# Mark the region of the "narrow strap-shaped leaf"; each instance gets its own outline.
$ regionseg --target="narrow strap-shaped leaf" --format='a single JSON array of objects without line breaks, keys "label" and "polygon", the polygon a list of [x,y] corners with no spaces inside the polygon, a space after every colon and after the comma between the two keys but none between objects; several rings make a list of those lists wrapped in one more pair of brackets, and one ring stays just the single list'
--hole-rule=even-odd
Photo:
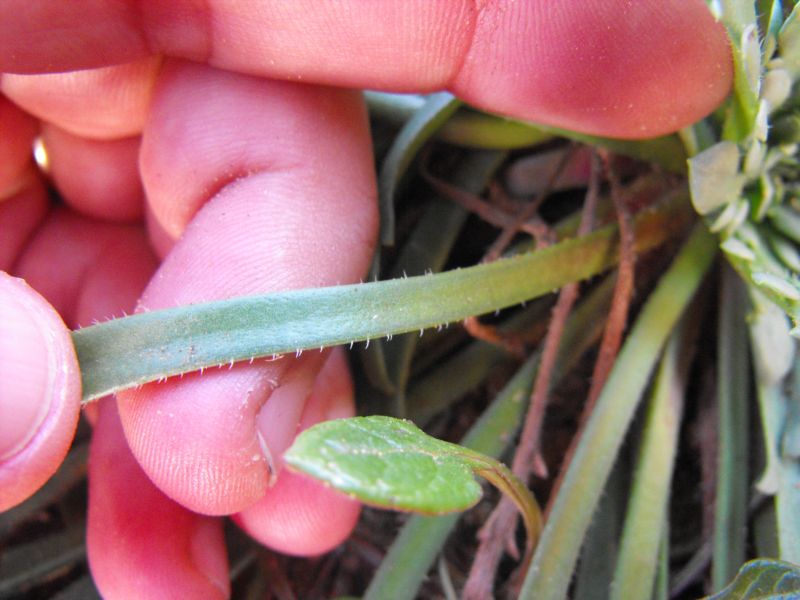
[{"label": "narrow strap-shaped leaf", "polygon": [[[468,215],[467,211],[453,202],[438,198],[427,206],[425,213],[405,244],[392,270],[391,277],[398,278],[430,272],[439,272],[443,267]],[[389,377],[394,390],[393,416],[406,417],[405,396],[411,362],[419,335],[405,335],[386,345],[384,352]],[[505,152],[475,152],[460,162],[453,175],[453,183],[468,192],[478,194],[483,190],[506,156]]]},{"label": "narrow strap-shaped leaf", "polygon": [[[396,600],[412,600],[457,520],[458,515],[432,517],[412,515],[402,528],[365,592],[363,600],[381,600],[385,598]],[[524,398],[528,396],[538,365],[538,353],[525,363],[505,386],[461,441],[462,445],[494,457],[499,457],[511,443],[519,426],[525,405]],[[553,376],[554,384],[576,364],[585,350],[599,340],[613,289],[613,280],[609,280],[590,294],[568,319]]]},{"label": "narrow strap-shaped leaf", "polygon": [[[443,411],[458,399],[463,397],[484,382],[497,364],[510,358],[510,353],[497,345],[480,340],[475,340],[448,359],[437,364],[435,368],[417,380],[409,390],[408,397],[409,414],[419,426],[424,426],[437,414]],[[596,287],[582,301],[565,328],[561,343],[570,348],[569,353],[561,354],[553,377],[558,377],[593,344],[599,341],[604,324],[601,316],[605,315],[610,304],[616,276],[609,275],[606,280]],[[522,313],[504,323],[500,331],[515,331],[517,326],[530,323],[530,315]],[[537,313],[541,313],[545,307],[535,307]],[[536,318],[543,319],[544,315],[538,314]],[[582,323],[578,329],[574,323]],[[562,360],[567,355],[570,361]],[[585,318],[588,313],[593,318]]]},{"label": "narrow strap-shaped leaf", "polygon": [[[613,152],[641,160],[655,163],[672,172],[683,173],[686,169],[686,154],[677,134],[642,140],[627,140],[601,137],[535,123],[517,120],[480,111],[464,106],[438,127],[432,130],[431,135],[444,142],[474,148],[508,150],[536,145],[554,137],[560,137],[591,145],[605,148]],[[365,96],[372,112],[397,123],[404,123],[423,107],[425,99],[417,95],[392,94],[379,92],[366,92]]]},{"label": "narrow strap-shaped leaf", "polygon": [[[565,241],[540,251],[487,264],[433,275],[374,283],[294,291],[194,305],[134,315],[81,329],[72,333],[81,368],[84,400],[90,400],[126,388],[184,372],[254,358],[354,342],[427,328],[500,309],[551,292],[568,283],[590,277],[612,266],[617,258],[616,227],[610,226],[585,237]],[[687,219],[685,199],[640,216],[636,223],[638,252],[651,248],[683,228]]]},{"label": "narrow strap-shaped leaf", "polygon": [[553,138],[555,134],[533,124],[483,112],[464,107],[455,114],[437,133],[437,139],[449,143],[474,148],[508,150],[528,147],[540,144]]},{"label": "narrow strap-shaped leaf", "polygon": [[[714,3],[719,13],[718,16],[728,29],[732,50],[734,69],[734,78],[733,93],[730,99],[723,130],[723,139],[735,142],[741,142],[752,132],[758,108],[758,90],[754,83],[760,77],[761,57],[758,47],[756,14],[753,1],[729,0],[720,0]],[[758,56],[753,56],[754,51]]]},{"label": "narrow strap-shaped leaf", "polygon": [[[455,203],[436,198],[431,201],[410,236],[406,241],[389,278],[396,278],[440,272],[461,229],[468,216],[467,212]],[[405,335],[385,343],[380,338],[360,352],[365,372],[372,385],[394,401],[386,414],[405,418],[405,389],[409,367],[419,336]]]},{"label": "narrow strap-shaped leaf", "polygon": [[415,112],[424,106],[426,99],[424,96],[417,94],[408,94],[381,92],[366,90],[363,93],[370,114],[387,120],[399,126],[401,126],[414,115]]},{"label": "narrow strap-shaped leaf", "polygon": [[702,226],[698,226],[647,301],[624,345],[580,440],[559,489],[520,595],[522,599],[561,600],[566,597],[581,544],[624,436],[655,364],[666,340],[703,279],[715,255],[716,241]]},{"label": "narrow strap-shaped leaf", "polygon": [[650,600],[659,564],[659,552],[666,530],[668,502],[683,408],[685,385],[695,337],[692,333],[698,330],[698,321],[684,320],[672,335],[663,354],[651,398],[648,405],[636,469],[632,481],[629,501],[612,588],[611,600]]},{"label": "narrow strap-shaped leaf", "polygon": [[748,341],[745,320],[747,302],[743,284],[731,269],[725,269],[723,274],[718,331],[718,448],[716,494],[713,542],[712,589],[719,590],[732,579],[745,558],[747,535],[747,510],[750,481],[748,475],[748,435],[749,393],[750,387]]},{"label": "narrow strap-shaped leaf", "polygon": [[404,125],[385,158],[378,177],[378,186],[380,206],[381,242],[385,245],[394,245],[394,199],[397,185],[421,147],[458,108],[462,103],[450,93],[440,92],[429,97],[425,103]]},{"label": "narrow strap-shaped leaf", "polygon": [[607,600],[617,561],[617,553],[627,497],[630,466],[624,461],[617,461],[609,476],[581,549],[581,559],[578,564],[570,600]]},{"label": "narrow strap-shaped leaf", "polygon": [[[776,498],[776,513],[778,524],[778,534],[780,558],[796,564],[800,562],[800,457],[797,446],[800,429],[800,368],[795,364],[792,375],[792,394],[788,399],[777,393],[775,400],[788,404],[787,420],[782,442],[781,476],[779,489]],[[763,391],[768,394],[768,390]]]}]

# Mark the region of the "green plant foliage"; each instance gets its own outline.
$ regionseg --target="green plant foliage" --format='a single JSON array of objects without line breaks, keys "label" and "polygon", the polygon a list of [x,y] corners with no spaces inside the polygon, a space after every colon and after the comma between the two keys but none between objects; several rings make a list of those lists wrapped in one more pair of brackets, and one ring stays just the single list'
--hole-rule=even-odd
[{"label": "green plant foliage", "polygon": [[792,564],[775,560],[760,559],[748,562],[740,570],[730,585],[720,592],[705,600],[791,600],[800,597],[800,568]]},{"label": "green plant foliage", "polygon": [[[616,263],[616,226],[609,226],[584,237],[568,240],[542,250],[478,266],[437,274],[365,284],[303,290],[249,297],[143,313],[74,331],[73,338],[81,367],[84,401],[95,399],[118,390],[189,371],[251,359],[359,341],[433,327],[516,304],[552,292],[565,284],[598,274]],[[685,228],[687,214],[683,206],[677,202],[641,215],[636,222],[638,251],[649,249]]]},{"label": "green plant foliage", "polygon": [[527,600],[560,600],[566,598],[581,545],[625,434],[665,343],[703,278],[713,259],[714,240],[700,225],[693,233],[648,300],[627,339],[591,414],[553,502],[532,563],[527,573],[520,597]]},{"label": "green plant foliage", "polygon": [[[711,600],[800,598],[800,524],[800,371],[792,332],[800,338],[800,12],[792,0],[706,0],[730,35],[734,73],[732,94],[716,113],[676,134],[648,140],[615,140],[519,121],[478,111],[447,92],[426,95],[365,92],[374,128],[383,245],[366,284],[281,292],[139,314],[73,332],[87,401],[128,387],[198,370],[361,342],[362,360],[354,378],[359,408],[410,418],[463,446],[430,437],[409,421],[380,416],[330,421],[304,431],[284,456],[287,465],[371,506],[412,512],[393,542],[379,530],[369,542],[391,544],[368,585],[362,571],[377,567],[373,557],[352,557],[359,575],[330,576],[308,596],[360,593],[368,600],[426,598],[436,594],[456,597],[469,565],[444,546],[450,535],[471,552],[479,510],[460,522],[457,513],[476,505],[483,493],[476,476],[484,477],[517,503],[527,529],[531,562],[517,567],[519,578],[494,577],[497,598],[662,600],[706,584],[706,594],[722,589],[752,552],[781,559],[746,562],[732,582]],[[501,224],[515,220],[527,200],[502,193],[504,170],[519,155],[570,141],[636,159],[610,162],[609,186],[601,186],[596,222],[607,223],[612,204],[606,193],[616,188],[634,215],[636,278],[628,332],[598,401],[583,412],[574,397],[589,373],[583,353],[596,345],[607,319],[614,280],[588,281],[618,264],[618,228],[613,224],[576,239],[581,191],[567,190],[524,225],[547,246],[488,264],[440,270],[475,263]],[[62,510],[53,508],[85,471],[87,447],[77,446],[59,476],[23,506],[0,516],[0,544],[13,546],[0,573],[0,595],[15,596],[85,559],[82,521],[65,533],[19,544],[26,524]],[[546,296],[578,280],[583,298],[563,330],[550,384],[561,403],[550,412],[540,454],[550,471],[547,522],[530,491],[497,459],[512,451],[540,361],[552,303]],[[451,187],[477,194],[490,189],[483,224],[458,203],[432,193],[429,181],[413,172],[422,163]],[[261,550],[250,548],[250,561],[233,559],[234,597],[259,597],[272,581],[268,569],[254,566]],[[456,327],[420,338],[424,330],[509,308],[482,323],[507,338],[503,344],[473,339]],[[68,597],[96,596],[86,572],[74,576]],[[672,191],[656,203],[637,194],[655,180]],[[671,242],[693,230],[670,263]],[[736,272],[713,260],[719,247]],[[638,422],[641,398],[652,398]],[[663,256],[641,255],[663,245]],[[367,510],[368,519],[391,519]],[[749,419],[758,409],[760,425]]]},{"label": "green plant foliage", "polygon": [[799,75],[800,35],[796,22],[797,7],[783,23],[780,1],[761,7],[763,33],[760,37],[753,3],[729,0],[710,3],[729,31],[734,52],[735,72],[734,94],[730,102],[722,133],[722,140],[689,160],[691,194],[694,206],[706,219],[710,229],[720,236],[721,246],[729,260],[743,278],[781,307],[796,325],[800,324],[800,254],[797,249],[800,230],[800,207],[798,203],[798,177],[797,144],[800,140],[797,93],[791,91]]},{"label": "green plant foliage", "polygon": [[686,374],[692,353],[690,347],[694,340],[697,323],[685,318],[673,333],[664,351],[647,408],[639,455],[639,461],[634,472],[617,562],[610,596],[612,600],[651,599],[659,565],[659,551],[668,532],[666,527],[670,486],[678,444],[678,439],[683,409]]},{"label": "green plant foliage", "polygon": [[527,488],[501,463],[476,451],[429,436],[409,421],[381,416],[372,416],[337,420],[321,423],[301,433],[284,455],[284,460],[291,469],[307,474],[365,503],[385,508],[431,514],[440,514],[468,509],[483,495],[474,475],[484,476],[514,500],[523,516],[530,538],[537,536],[541,525],[541,516],[538,506]]},{"label": "green plant foliage", "polygon": [[749,356],[746,329],[742,326],[747,312],[747,301],[744,286],[734,272],[727,268],[723,271],[719,301],[717,373],[717,463],[713,537],[712,590],[721,589],[733,576],[746,557],[747,527],[747,508],[750,491],[750,480],[747,467],[749,447],[749,413],[750,397]]},{"label": "green plant foliage", "polygon": [[758,88],[760,81],[760,71],[761,55],[759,47],[757,21],[754,3],[737,0],[711,0],[709,4],[712,11],[727,28],[730,36],[734,63],[734,89],[727,108],[723,132],[723,139],[735,142],[743,141],[751,134],[758,109]]},{"label": "green plant foliage", "polygon": [[[383,598],[398,600],[411,600],[417,596],[417,591],[456,522],[456,515],[434,517],[415,515],[408,519],[390,548],[385,559],[374,576],[364,596],[365,600],[379,600]],[[495,398],[460,443],[471,449],[496,458],[510,447],[523,415],[524,405],[523,398],[530,394],[533,380],[538,368],[539,356],[534,354],[516,373]],[[586,350],[600,339],[602,316],[607,312],[612,292],[614,277],[610,277],[586,298],[571,316],[567,323],[553,378],[557,381],[572,369]],[[449,377],[446,372],[438,379],[451,391],[447,381]],[[478,369],[483,369],[483,379],[488,378],[489,371],[484,362]],[[485,342],[473,342],[473,346],[477,344],[485,346]],[[423,420],[431,415],[422,414]],[[448,370],[444,364],[440,369]],[[441,405],[432,407],[441,409]]]},{"label": "green plant foliage", "polygon": [[743,178],[739,173],[740,156],[738,146],[731,142],[720,142],[693,157],[689,163],[689,181],[693,204],[698,213],[705,215],[726,205],[737,198],[740,194],[744,183]]},{"label": "green plant foliage", "polygon": [[386,417],[374,416],[330,421],[316,425],[300,434],[292,446],[283,456],[288,466],[322,481],[334,488],[369,504],[387,508],[433,514],[464,510],[472,506],[480,499],[482,492],[473,475],[474,464],[462,448],[428,436],[408,421]]},{"label": "green plant foliage", "polygon": [[423,145],[461,105],[461,101],[446,92],[431,95],[404,125],[385,158],[378,179],[378,185],[380,209],[381,241],[384,245],[394,245],[394,198],[401,179]]},{"label": "green plant foliage", "polygon": [[[673,173],[684,173],[686,154],[677,135],[667,135],[655,138],[635,141],[601,137],[487,113],[462,105],[446,122],[436,124],[427,131],[441,141],[471,148],[507,150],[529,147],[559,137],[598,147],[639,160],[653,162]],[[421,119],[416,113],[424,107],[427,100],[424,96],[376,92],[366,92],[365,96],[372,113],[383,116],[398,124],[402,124],[414,117]],[[389,170],[385,165],[383,172],[389,175]],[[398,148],[397,157],[403,155]],[[387,177],[387,185],[393,185]]]},{"label": "green plant foliage", "polygon": [[778,35],[778,44],[786,67],[795,77],[800,76],[800,17],[798,17],[798,9],[796,6],[780,28]]}]

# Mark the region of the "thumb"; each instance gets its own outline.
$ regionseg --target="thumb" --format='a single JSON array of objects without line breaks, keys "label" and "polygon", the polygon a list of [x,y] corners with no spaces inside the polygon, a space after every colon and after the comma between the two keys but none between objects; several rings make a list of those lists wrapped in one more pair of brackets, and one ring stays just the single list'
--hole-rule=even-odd
[{"label": "thumb", "polygon": [[81,387],[78,363],[68,330],[55,310],[39,295],[22,280],[0,272],[0,389],[0,510],[5,510],[23,501],[37,490],[56,470],[62,461],[72,440],[79,416]]}]

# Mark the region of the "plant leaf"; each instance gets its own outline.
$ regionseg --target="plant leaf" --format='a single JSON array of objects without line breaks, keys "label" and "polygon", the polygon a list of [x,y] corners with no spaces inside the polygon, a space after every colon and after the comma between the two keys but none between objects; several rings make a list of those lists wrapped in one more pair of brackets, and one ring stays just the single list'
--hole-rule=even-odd
[{"label": "plant leaf", "polygon": [[[644,161],[654,162],[672,172],[685,173],[685,155],[681,142],[675,134],[642,140],[627,140],[599,137],[559,128],[514,119],[477,110],[468,106],[462,106],[433,133],[437,139],[447,143],[475,148],[492,149],[510,149],[526,147],[541,143],[556,136],[596,146],[604,147],[613,152]],[[426,100],[422,96],[368,91],[365,95],[371,111],[400,125],[410,119],[416,111],[421,109]]]},{"label": "plant leaf", "polygon": [[669,335],[699,286],[714,258],[716,240],[699,224],[650,295],[621,349],[611,373],[588,420],[550,508],[549,517],[519,596],[523,600],[560,600],[567,597],[581,546],[628,426],[632,420],[642,393],[649,382],[649,376]]},{"label": "plant leaf", "polygon": [[[786,407],[786,422],[781,441],[781,473],[780,484],[776,497],[776,512],[780,558],[796,564],[800,560],[800,462],[798,458],[798,435],[800,431],[800,372],[796,365],[790,381],[792,390],[790,395],[784,394],[779,386],[772,387],[775,400],[783,403]],[[764,394],[769,394],[771,390],[767,389]]]},{"label": "plant leaf", "polygon": [[[469,213],[456,203],[437,197],[428,207],[405,243],[391,271],[391,279],[441,271]],[[393,416],[406,417],[405,403],[406,388],[410,373],[410,364],[420,336],[411,334],[403,336],[386,345],[384,352],[388,376],[394,392]],[[458,164],[454,172],[452,181],[458,188],[479,195],[500,166],[507,153],[493,151],[472,153]]]},{"label": "plant leaf", "polygon": [[692,203],[699,214],[705,215],[729,203],[740,196],[745,179],[739,174],[740,153],[737,145],[731,142],[720,142],[698,154],[689,160],[689,180]]},{"label": "plant leaf", "polygon": [[750,476],[746,465],[749,445],[750,372],[747,333],[744,327],[748,306],[743,283],[730,268],[723,270],[719,302],[717,345],[717,460],[711,585],[714,590],[721,589],[733,576],[746,557],[747,510]]},{"label": "plant leaf", "polygon": [[600,137],[555,127],[531,123],[529,125],[551,134],[593,146],[604,148],[612,152],[642,161],[656,163],[671,172],[682,174],[686,172],[686,151],[678,135],[673,134],[641,140],[629,140]]},{"label": "plant leaf", "polygon": [[711,0],[710,5],[711,9],[728,30],[733,53],[734,73],[733,93],[729,104],[723,129],[723,139],[735,142],[743,141],[753,130],[758,110],[758,87],[760,76],[761,57],[757,32],[757,21],[754,3],[750,1],[732,0]]},{"label": "plant leaf", "polygon": [[723,590],[713,596],[709,596],[706,600],[790,600],[797,597],[800,593],[800,568],[792,564],[780,561],[767,559],[757,559],[744,564],[731,584]]},{"label": "plant leaf", "polygon": [[783,8],[781,0],[757,0],[756,7],[757,13],[759,17],[759,29],[764,32],[764,58],[767,59],[773,55],[778,42],[778,37],[783,21]]},{"label": "plant leaf", "polygon": [[800,5],[794,7],[790,15],[784,22],[778,34],[778,43],[782,59],[793,76],[797,77],[800,73],[800,17],[797,16],[800,11]]},{"label": "plant leaf", "polygon": [[[795,328],[800,322],[800,285],[797,274],[789,272],[786,266],[775,257],[768,242],[758,226],[745,222],[738,227],[733,235],[722,246],[730,263],[744,279],[782,309],[791,320]],[[787,219],[775,217],[773,224],[777,224],[785,228],[791,225]],[[774,209],[784,207],[773,207],[769,213],[774,216],[778,213]],[[796,336],[800,330],[792,330],[792,334]],[[780,214],[791,214],[790,210]],[[736,241],[731,245],[731,239]]]},{"label": "plant leaf", "polygon": [[550,140],[554,137],[552,133],[534,125],[505,117],[475,110],[468,107],[462,107],[437,133],[437,138],[445,142],[466,147],[503,150],[528,147]]},{"label": "plant leaf", "polygon": [[483,476],[509,496],[521,510],[530,539],[537,536],[542,523],[538,506],[529,491],[504,465],[489,457],[464,447],[430,437],[409,421],[382,416],[373,416],[334,420],[321,423],[301,433],[284,455],[284,460],[291,469],[302,472],[366,503],[385,508],[434,514],[465,510],[478,502],[483,492],[475,479],[476,474]]},{"label": "plant leaf", "polygon": [[696,315],[691,314],[682,320],[671,336],[663,353],[651,396],[648,403],[636,467],[632,477],[627,510],[625,514],[619,552],[610,595],[612,600],[624,600],[649,599],[653,597],[653,589],[657,576],[664,539],[668,537],[668,505],[683,411],[685,388],[700,320]]},{"label": "plant leaf", "polygon": [[473,474],[473,465],[463,448],[428,436],[409,421],[380,416],[333,420],[321,423],[301,433],[284,455],[285,462],[291,469],[305,473],[365,503],[385,508],[434,514],[465,510],[478,502],[482,494]]},{"label": "plant leaf", "polygon": [[[283,292],[149,312],[110,321],[75,331],[72,335],[81,368],[84,402],[125,388],[190,371],[258,357],[343,344],[412,331],[416,331],[492,311],[544,295],[564,285],[602,272],[617,261],[616,226],[607,227],[582,238],[569,240],[535,252],[487,264],[439,274],[365,284]],[[671,202],[636,219],[636,249],[641,253],[685,228],[689,213],[678,196]]]},{"label": "plant leaf", "polygon": [[383,163],[378,179],[380,206],[381,242],[385,245],[394,245],[394,199],[397,185],[422,146],[461,105],[461,101],[445,91],[429,96],[425,103],[406,123],[398,134]]},{"label": "plant leaf", "polygon": [[[385,598],[396,600],[413,600],[417,595],[418,589],[457,521],[457,515],[434,517],[413,515],[405,523],[374,576],[363,596],[364,600],[379,600]],[[509,447],[519,426],[525,405],[523,399],[529,395],[538,364],[539,354],[534,354],[517,372],[498,394],[460,443],[469,448],[494,457],[502,455]],[[612,276],[603,285],[593,290],[568,319],[553,376],[554,386],[564,374],[568,373],[588,348],[594,345],[602,333],[602,326],[614,285]]]}]

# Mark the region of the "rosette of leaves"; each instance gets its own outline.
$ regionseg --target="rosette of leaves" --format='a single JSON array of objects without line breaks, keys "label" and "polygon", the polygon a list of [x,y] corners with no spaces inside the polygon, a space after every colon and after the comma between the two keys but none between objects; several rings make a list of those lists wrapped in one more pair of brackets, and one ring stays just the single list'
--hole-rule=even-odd
[{"label": "rosette of leaves", "polygon": [[793,335],[800,336],[800,253],[797,246],[800,241],[800,163],[797,158],[800,138],[800,17],[795,6],[784,20],[785,12],[780,0],[758,3],[763,12],[758,23],[754,4],[712,2],[712,7],[729,29],[734,50],[735,80],[734,92],[725,110],[718,141],[713,143],[714,135],[708,123],[697,125],[691,133],[694,150],[708,146],[689,160],[692,201],[697,211],[704,216],[711,231],[719,236],[721,247],[730,262],[749,284],[783,309],[794,325]]},{"label": "rosette of leaves", "polygon": [[[756,395],[759,406],[764,444],[764,469],[755,486],[761,493],[774,496],[778,553],[781,559],[797,564],[800,560],[800,543],[797,536],[800,474],[797,398],[800,383],[794,338],[800,337],[800,150],[800,10],[792,2],[790,7],[778,0],[747,3],[730,0],[709,3],[729,30],[734,53],[735,81],[733,93],[719,119],[719,131],[715,133],[713,123],[705,122],[684,133],[690,150],[702,150],[689,160],[689,180],[693,206],[704,217],[710,230],[717,234],[726,258],[747,284],[750,307],[748,323]],[[712,598],[796,598],[796,577],[796,566],[761,560],[746,564],[733,584]]]}]

